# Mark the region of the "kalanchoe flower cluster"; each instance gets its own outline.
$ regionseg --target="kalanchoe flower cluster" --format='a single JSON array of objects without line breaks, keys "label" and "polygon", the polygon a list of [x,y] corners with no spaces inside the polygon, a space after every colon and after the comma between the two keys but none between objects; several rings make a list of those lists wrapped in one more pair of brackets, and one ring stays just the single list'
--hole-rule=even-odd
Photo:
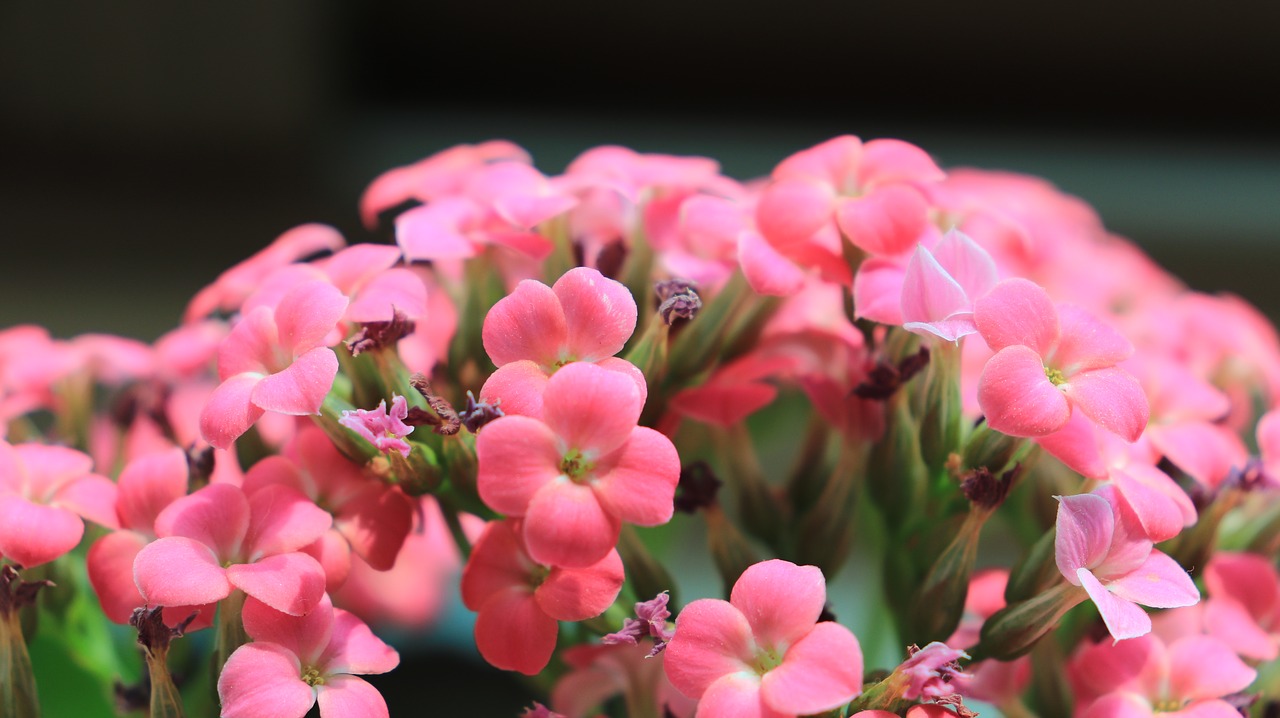
[{"label": "kalanchoe flower cluster", "polygon": [[[1274,700],[1280,644],[1280,336],[1244,301],[1190,291],[1105,227],[1089,206],[1032,177],[943,167],[904,141],[843,136],[794,153],[758,182],[725,178],[714,160],[589,149],[558,175],[543,174],[522,149],[504,141],[457,147],[375,178],[359,203],[364,225],[394,228],[396,243],[348,242],[333,228],[307,224],[285,234],[196,294],[178,327],[152,344],[97,334],[60,341],[34,325],[0,329],[0,716],[33,714],[39,701],[25,632],[38,610],[64,628],[83,618],[79,560],[106,618],[146,629],[146,680],[123,692],[154,715],[181,715],[186,686],[168,671],[165,638],[209,628],[212,638],[183,642],[181,654],[208,652],[223,716],[387,716],[387,702],[360,676],[392,670],[400,658],[368,626],[426,629],[455,592],[474,617],[474,647],[488,664],[532,676],[529,716],[939,718],[999,709],[1006,714],[1234,716],[1258,696]],[[864,669],[859,636],[871,631],[914,647]],[[866,567],[856,594],[826,592],[830,577]],[[718,576],[707,581],[694,554],[705,551]],[[81,655],[131,655],[102,644]],[[451,689],[424,675],[423,691]]]}]

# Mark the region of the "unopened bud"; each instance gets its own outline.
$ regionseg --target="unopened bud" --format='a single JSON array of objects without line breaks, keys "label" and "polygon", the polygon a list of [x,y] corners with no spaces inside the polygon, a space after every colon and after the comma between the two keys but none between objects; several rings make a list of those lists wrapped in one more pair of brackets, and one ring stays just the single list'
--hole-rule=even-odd
[{"label": "unopened bud", "polygon": [[386,321],[365,322],[360,324],[360,328],[356,333],[346,344],[352,356],[358,356],[364,352],[375,351],[394,346],[400,339],[412,333],[415,329],[415,322],[410,320],[404,312],[393,306],[391,319]]},{"label": "unopened bud", "polygon": [[1054,587],[1023,601],[1012,603],[989,617],[983,625],[979,645],[969,650],[974,662],[991,658],[1003,661],[1011,660],[1028,652],[1043,637],[1053,630],[1066,612],[1088,598],[1086,591],[1081,587],[1063,581]]}]

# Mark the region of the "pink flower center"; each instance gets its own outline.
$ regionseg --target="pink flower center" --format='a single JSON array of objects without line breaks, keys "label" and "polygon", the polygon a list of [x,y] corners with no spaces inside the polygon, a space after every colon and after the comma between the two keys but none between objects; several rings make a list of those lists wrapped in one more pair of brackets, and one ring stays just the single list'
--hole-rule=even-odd
[{"label": "pink flower center", "polygon": [[595,467],[594,463],[586,458],[581,451],[573,450],[564,456],[560,465],[560,471],[576,484],[585,484]]},{"label": "pink flower center", "polygon": [[1047,379],[1055,386],[1061,386],[1067,383],[1067,378],[1061,370],[1051,368],[1047,366],[1044,368]]},{"label": "pink flower center", "polygon": [[309,686],[315,686],[324,685],[325,681],[323,673],[318,669],[311,666],[306,666],[301,676],[301,680]]},{"label": "pink flower center", "polygon": [[1177,699],[1165,699],[1155,701],[1152,707],[1154,712],[1172,712],[1180,710],[1185,706],[1185,702]]},{"label": "pink flower center", "polygon": [[754,663],[751,665],[757,674],[762,676],[781,665],[783,661],[783,656],[778,653],[775,649],[763,648],[757,652]]}]

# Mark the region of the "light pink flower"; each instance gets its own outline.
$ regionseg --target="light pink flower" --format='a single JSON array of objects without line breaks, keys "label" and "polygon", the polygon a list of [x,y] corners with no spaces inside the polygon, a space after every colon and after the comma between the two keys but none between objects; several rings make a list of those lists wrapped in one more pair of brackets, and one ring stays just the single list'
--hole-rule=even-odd
[{"label": "light pink flower", "polygon": [[303,718],[318,700],[322,718],[344,718],[352,716],[375,718],[388,716],[388,708],[378,690],[356,675],[387,673],[398,665],[399,654],[379,639],[353,614],[334,608],[326,595],[308,615],[297,617],[284,614],[251,597],[246,600],[242,615],[246,632],[254,641],[238,648],[226,662],[218,679],[218,692],[224,718]]},{"label": "light pink flower", "polygon": [[958,659],[969,657],[963,650],[952,648],[941,642],[934,641],[915,651],[895,670],[910,679],[902,694],[902,698],[909,700],[921,698],[934,699],[954,694],[958,687],[951,684],[957,679],[963,680],[971,677],[958,670]]},{"label": "light pink flower", "polygon": [[370,410],[360,409],[343,411],[339,423],[355,432],[384,452],[397,451],[407,458],[412,449],[404,437],[413,432],[414,427],[403,424],[408,415],[407,401],[404,396],[393,395],[392,409],[388,412],[385,399],[381,401],[377,408]]},{"label": "light pink flower", "polygon": [[325,588],[324,571],[314,558],[297,551],[318,539],[332,525],[331,517],[296,490],[283,486],[269,486],[248,497],[237,487],[225,484],[212,484],[170,504],[155,520],[155,532],[160,538],[141,550],[134,561],[133,572],[138,589],[151,605],[201,605],[217,602],[237,589],[291,615],[304,615],[318,605]]},{"label": "light pink flower", "polygon": [[1091,494],[1059,497],[1055,554],[1058,569],[1070,583],[1083,587],[1095,604],[1115,641],[1144,635],[1151,631],[1151,620],[1138,604],[1159,608],[1168,608],[1193,605],[1199,601],[1199,592],[1184,569],[1167,555],[1154,549],[1151,540],[1144,534],[1126,497],[1109,487],[1103,487]]},{"label": "light pink flower", "polygon": [[1018,278],[1003,281],[975,304],[974,319],[983,339],[996,354],[988,362],[978,383],[978,401],[992,429],[1015,436],[1040,436],[1060,429],[1070,418],[1074,406],[1098,424],[1132,442],[1140,436],[1148,420],[1148,403],[1136,378],[1115,365],[1132,354],[1134,348],[1122,335],[1073,305],[1054,305],[1043,289],[1028,280]]},{"label": "light pink flower", "polygon": [[487,424],[477,435],[478,494],[491,508],[509,516],[524,518],[523,535],[532,558],[547,565],[583,567],[603,558],[616,545],[622,521],[650,527],[668,522],[673,514],[673,500],[680,469],[678,454],[669,439],[654,430],[636,426],[644,401],[631,377],[586,362],[576,362],[561,369],[548,381],[543,403],[543,419],[508,415]]},{"label": "light pink flower", "polygon": [[287,292],[276,307],[259,306],[243,317],[219,349],[219,373],[222,383],[211,396],[201,415],[201,431],[207,441],[218,448],[227,448],[267,411],[290,415],[317,414],[338,370],[337,356],[324,343],[347,307],[348,299],[327,282],[314,281],[302,284]]},{"label": "light pink flower", "polygon": [[1280,576],[1273,561],[1265,556],[1249,553],[1216,552],[1205,569],[1205,581],[1209,596],[1204,609],[1205,629],[1241,655],[1255,660],[1272,661],[1280,654]]},{"label": "light pink flower", "polygon": [[79,544],[84,532],[82,517],[110,528],[119,528],[115,512],[116,486],[108,478],[91,473],[93,460],[84,453],[63,447],[29,443],[12,446],[0,439],[0,554],[27,569],[47,563],[69,552]]},{"label": "light pink flower", "polygon": [[1071,659],[1069,675],[1077,697],[1076,715],[1088,718],[1235,718],[1240,712],[1221,698],[1246,689],[1256,676],[1256,672],[1243,663],[1225,644],[1209,636],[1189,635],[1167,644],[1154,633],[1117,644],[1097,643],[1084,648]]},{"label": "light pink flower", "polygon": [[516,520],[491,521],[475,544],[462,576],[461,593],[464,604],[477,614],[474,639],[481,654],[494,667],[534,675],[545,667],[555,649],[558,631],[557,621],[580,621],[602,614],[617,597],[624,579],[622,561],[612,548],[597,562],[576,569],[541,564],[527,552]]},{"label": "light pink flower", "polygon": [[964,234],[952,229],[930,251],[920,244],[907,264],[901,292],[903,328],[918,334],[931,334],[951,343],[978,331],[973,318],[973,303],[993,288],[998,278],[996,266],[990,255]]},{"label": "light pink flower", "polygon": [[529,154],[513,143],[501,140],[484,142],[476,145],[460,145],[444,150],[412,164],[391,169],[376,178],[365,191],[360,201],[360,214],[365,226],[372,229],[377,225],[378,214],[411,200],[426,202],[461,191],[462,184],[469,171],[491,162],[504,161],[530,162]]},{"label": "light pink flower", "polygon": [[819,568],[772,559],[750,567],[737,579],[728,602],[703,598],[686,605],[677,618],[675,635],[663,655],[666,671],[675,687],[687,696],[699,700],[697,715],[703,718],[732,715],[747,718],[776,718],[821,713],[845,704],[862,691],[862,654],[857,640],[848,629],[834,622],[817,622],[826,599],[825,581]]}]

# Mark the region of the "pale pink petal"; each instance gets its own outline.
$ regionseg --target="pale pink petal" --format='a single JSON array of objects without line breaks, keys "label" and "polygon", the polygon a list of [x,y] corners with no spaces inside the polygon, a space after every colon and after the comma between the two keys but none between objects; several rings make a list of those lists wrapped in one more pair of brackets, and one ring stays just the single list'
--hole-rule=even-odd
[{"label": "pale pink petal", "polygon": [[354,676],[338,675],[326,679],[325,683],[315,689],[322,717],[337,718],[349,716],[363,718],[389,718],[389,712],[384,698],[376,688],[364,680]]},{"label": "pale pink petal", "polygon": [[972,305],[964,290],[924,246],[920,244],[908,262],[903,282],[901,299],[903,323],[930,323],[945,319],[958,312],[971,310]]},{"label": "pale pink petal", "polygon": [[688,604],[677,616],[675,636],[669,643],[663,655],[664,666],[668,676],[677,689],[691,698],[700,698],[710,685],[722,676],[745,671],[755,675],[750,665],[754,660],[756,648],[751,627],[743,613],[727,602],[714,599],[699,599]]},{"label": "pale pink petal", "polygon": [[[1137,694],[1129,692],[1118,692],[1104,696],[1090,705],[1081,713],[1081,718],[1154,718],[1155,714],[1149,702],[1143,697]],[[1179,711],[1179,718],[1188,718],[1185,711]]]},{"label": "pale pink petal", "polygon": [[1067,422],[1057,431],[1041,436],[1035,437],[1035,442],[1072,469],[1088,478],[1101,480],[1107,478],[1109,469],[1108,465],[1100,450],[1098,434],[1102,430],[1082,412],[1073,412]]},{"label": "pale pink petal", "polygon": [[253,404],[250,398],[256,386],[265,377],[257,373],[242,373],[231,377],[222,382],[209,397],[200,415],[200,431],[205,440],[218,449],[229,449],[234,441],[248,430],[263,414],[264,410]]},{"label": "pale pink petal", "polygon": [[1114,595],[1107,590],[1087,568],[1081,568],[1076,571],[1078,585],[1082,585],[1096,606],[1108,630],[1115,641],[1138,637],[1151,632],[1151,621],[1146,612],[1136,604]]},{"label": "pale pink petal", "polygon": [[1248,666],[1223,642],[1209,636],[1193,635],[1176,640],[1169,648],[1169,689],[1171,694],[1182,700],[1193,700],[1219,698],[1245,690],[1257,676],[1257,672]]},{"label": "pale pink petal", "polygon": [[1000,282],[986,295],[975,302],[975,321],[981,334],[990,348],[995,351],[1014,345],[1023,345],[1029,347],[1042,357],[1049,352],[1059,337],[1059,321],[1057,309],[1043,288],[1026,279],[1015,278]]},{"label": "pale pink petal", "polygon": [[680,472],[680,461],[674,445],[665,435],[646,427],[633,428],[630,438],[618,449],[600,459],[596,467],[597,479],[592,482],[592,487],[605,510],[626,522],[644,526],[656,526],[668,522],[673,514],[673,499]]},{"label": "pale pink petal", "polygon": [[116,507],[118,489],[116,483],[105,477],[91,474],[69,482],[60,488],[49,503],[72,511],[84,518],[111,529],[120,528]]},{"label": "pale pink petal", "polygon": [[1171,478],[1155,467],[1135,463],[1111,472],[1111,476],[1117,488],[1136,513],[1147,536],[1154,542],[1160,542],[1176,536],[1184,527],[1195,523],[1197,516],[1194,505],[1184,490]]},{"label": "pale pink petal", "polygon": [[0,555],[26,568],[42,565],[67,553],[78,545],[85,529],[81,518],[69,510],[33,503],[17,495],[0,496]]},{"label": "pale pink petal", "polygon": [[1083,494],[1073,496],[1057,497],[1059,504],[1056,521],[1055,558],[1060,572],[1073,584],[1078,584],[1075,579],[1078,569],[1095,567],[1105,559],[1113,541],[1115,517],[1111,505],[1103,498],[1095,494]]},{"label": "pale pink petal", "polygon": [[812,629],[822,611],[826,599],[825,580],[820,569],[814,566],[798,566],[785,560],[769,560],[751,566],[739,577],[732,590],[730,600],[731,604],[743,613],[750,624],[757,641],[768,648],[783,650]]},{"label": "pale pink petal", "polygon": [[854,635],[842,625],[832,622],[822,622],[813,626],[812,630],[787,650],[782,664],[765,674],[761,683],[761,694],[767,704],[778,711],[790,714],[807,715],[821,713],[842,705],[861,693],[863,661],[859,643]]},{"label": "pale pink petal", "polygon": [[109,620],[123,625],[128,623],[134,609],[146,604],[133,579],[133,569],[136,556],[147,543],[146,538],[134,531],[115,531],[94,542],[87,555],[86,564],[89,580],[101,604],[104,613]]},{"label": "pale pink petal", "polygon": [[481,216],[482,209],[469,199],[458,197],[445,197],[422,206],[409,209],[398,216],[395,221],[396,240],[408,261],[454,259],[465,259],[476,255],[476,244],[463,232],[463,227],[475,223]]},{"label": "pale pink petal", "polygon": [[222,718],[303,718],[315,703],[314,689],[301,679],[302,668],[297,657],[282,646],[271,643],[252,643],[240,647],[231,655],[218,678],[218,690]]},{"label": "pale pink petal", "polygon": [[155,522],[156,534],[161,537],[181,536],[195,540],[214,550],[220,559],[227,560],[239,553],[242,542],[248,531],[250,519],[250,509],[248,500],[239,488],[228,484],[211,484],[190,495],[177,500],[159,514]]},{"label": "pale pink petal", "polygon": [[338,370],[338,360],[333,350],[325,347],[317,347],[296,358],[290,366],[278,373],[262,378],[252,390],[250,400],[261,409],[288,415],[307,415],[318,414],[325,397],[331,389]]},{"label": "pale pink petal", "polygon": [[699,700],[696,716],[700,718],[717,718],[721,716],[732,716],[736,718],[792,718],[789,714],[777,712],[766,703],[762,697],[760,677],[753,672],[739,672],[723,676],[710,685]]},{"label": "pale pink petal", "polygon": [[772,183],[765,188],[756,207],[756,222],[762,234],[775,246],[787,246],[807,241],[833,217],[835,197],[831,187],[820,182],[796,179],[783,179]]},{"label": "pale pink petal", "polygon": [[530,557],[541,564],[575,568],[588,566],[601,560],[617,544],[621,524],[618,518],[606,512],[590,487],[577,484],[562,476],[545,485],[534,494],[525,517],[523,534]]},{"label": "pale pink petal", "polygon": [[586,267],[578,267],[567,272],[556,281],[552,288],[562,307],[566,322],[568,351],[571,358],[580,361],[595,361],[618,354],[636,328],[637,308],[635,300],[625,285],[601,275],[599,271]]},{"label": "pale pink petal", "polygon": [[146,546],[137,554],[133,566],[133,578],[140,593],[153,605],[199,605],[213,603],[229,595],[233,587],[214,553],[204,544],[186,537],[176,536],[156,540]]},{"label": "pale pink petal", "polygon": [[1147,423],[1149,412],[1148,402],[1141,386],[1132,375],[1119,368],[1105,368],[1081,372],[1070,376],[1067,383],[1061,386],[1061,390],[1072,403],[1101,426],[1132,442],[1139,438]]},{"label": "pale pink petal", "polygon": [[314,281],[297,286],[284,295],[274,312],[281,348],[295,355],[305,352],[321,345],[343,315],[349,302],[348,298],[334,286],[326,282]]},{"label": "pale pink petal", "polygon": [[493,203],[494,211],[504,220],[517,227],[525,229],[533,229],[538,225],[570,210],[578,203],[574,197],[559,195],[510,195],[498,198]]},{"label": "pale pink petal", "polygon": [[245,631],[254,641],[277,644],[285,648],[303,662],[314,666],[330,642],[334,624],[334,609],[327,595],[309,612],[301,617],[284,614],[251,596],[245,600],[242,616]]},{"label": "pale pink petal", "polygon": [[988,361],[980,377],[978,387],[978,402],[991,428],[1006,434],[1025,437],[1040,436],[1059,430],[1066,424],[1071,414],[1071,407],[1063,393],[1048,379],[1040,356],[1027,346],[1013,345],[1004,348]]},{"label": "pale pink petal", "polygon": [[932,254],[942,268],[962,287],[971,303],[991,290],[998,281],[998,269],[990,254],[960,230],[953,229],[948,231],[932,250]]},{"label": "pale pink petal", "polygon": [[394,266],[401,259],[401,252],[398,247],[388,245],[364,243],[350,246],[321,261],[315,263],[329,279],[332,284],[345,294],[350,294],[367,283],[371,279]]},{"label": "pale pink petal", "polygon": [[890,185],[878,188],[863,196],[839,201],[836,213],[836,220],[841,230],[853,244],[875,256],[890,256],[906,254],[914,248],[928,226],[927,212],[928,204],[922,195],[912,187],[904,185]]},{"label": "pale pink petal", "polygon": [[171,503],[186,494],[189,469],[185,453],[181,448],[173,447],[161,453],[142,456],[129,462],[122,471],[118,480],[117,514],[124,527],[148,533],[152,533],[155,520],[159,513]]},{"label": "pale pink petal", "polygon": [[481,656],[492,665],[503,670],[513,670],[528,675],[534,675],[541,671],[549,661],[556,646],[558,623],[543,612],[527,587],[513,587],[490,596],[479,610],[474,629],[476,644]]},{"label": "pale pink petal", "polygon": [[903,325],[901,299],[905,275],[905,266],[898,257],[893,259],[872,257],[862,263],[854,279],[853,290],[855,313],[857,317],[889,325]]},{"label": "pale pink petal", "polygon": [[1149,556],[1141,566],[1128,574],[1111,580],[1107,584],[1108,590],[1122,599],[1154,608],[1170,608],[1194,605],[1200,600],[1200,593],[1185,570],[1169,556],[1157,550],[1152,550]]},{"label": "pale pink petal", "polygon": [[295,616],[304,615],[315,608],[324,596],[326,582],[323,568],[314,558],[299,552],[271,556],[250,564],[233,564],[226,569],[227,578],[232,584],[276,610]]},{"label": "pale pink petal", "polygon": [[1061,304],[1057,306],[1061,328],[1059,342],[1050,360],[1054,366],[1059,368],[1069,375],[1076,372],[1113,366],[1129,358],[1134,353],[1133,345],[1117,331],[1082,308],[1069,304]]},{"label": "pale pink petal", "polygon": [[1280,644],[1275,636],[1263,629],[1245,607],[1231,596],[1214,595],[1205,603],[1204,616],[1205,629],[1210,634],[1228,644],[1231,648],[1242,656],[1256,660],[1269,661],[1280,656]]},{"label": "pale pink petal", "polygon": [[489,358],[499,367],[521,359],[531,360],[545,367],[552,367],[565,358],[569,329],[560,300],[550,287],[533,280],[525,280],[520,282],[512,293],[497,302],[489,311],[484,320],[482,331],[482,340]]},{"label": "pale pink petal", "polygon": [[397,556],[412,526],[414,505],[412,500],[401,491],[393,487],[374,486],[345,503],[334,519],[334,526],[350,543],[353,550],[376,570],[389,570],[394,564]]},{"label": "pale pink petal", "polygon": [[801,268],[780,253],[758,233],[748,230],[740,234],[738,240],[738,258],[744,275],[752,289],[758,294],[770,296],[789,296],[799,291],[805,281],[805,273]]},{"label": "pale pink petal", "polygon": [[404,268],[395,268],[380,273],[361,288],[347,309],[344,319],[359,323],[391,320],[395,310],[399,311],[412,320],[426,319],[427,291],[421,278],[412,271]]},{"label": "pale pink petal", "polygon": [[580,621],[600,615],[616,600],[624,580],[623,564],[617,552],[611,550],[603,559],[592,565],[579,569],[555,567],[533,594],[543,611],[558,621]]},{"label": "pale pink petal", "polygon": [[[34,500],[42,502],[46,501],[66,484],[87,474],[92,470],[93,460],[85,453],[61,446],[32,443],[27,443],[14,446],[14,452],[25,468],[26,494]],[[24,493],[23,488],[15,488],[20,493]]]},{"label": "pale pink petal", "polygon": [[630,436],[639,418],[642,407],[640,394],[633,379],[629,376],[583,362],[575,362],[560,369],[549,380],[543,399],[543,419],[569,449],[589,454],[588,460],[598,458],[621,446]]},{"label": "pale pink petal", "polygon": [[218,377],[224,381],[236,375],[248,372],[263,374],[269,373],[277,368],[274,348],[278,342],[277,329],[271,308],[260,306],[244,315],[218,348]]},{"label": "pale pink petal", "polygon": [[1170,718],[1236,718],[1241,715],[1239,710],[1226,701],[1215,699],[1192,704],[1170,715]]},{"label": "pale pink petal", "polygon": [[334,609],[331,639],[322,661],[325,672],[368,675],[385,673],[394,669],[399,663],[399,654],[375,635],[362,620],[350,612],[340,609]]},{"label": "pale pink petal", "polygon": [[537,362],[527,360],[519,360],[502,365],[486,380],[479,393],[480,401],[497,404],[505,415],[516,415],[542,419],[542,399],[549,378]]},{"label": "pale pink petal", "polygon": [[522,516],[528,509],[529,504],[537,490],[559,476],[562,457],[555,434],[542,421],[522,416],[504,416],[483,427],[475,439],[478,469],[477,486],[481,499],[494,510],[507,515]]},{"label": "pale pink petal", "polygon": [[861,158],[857,165],[856,182],[860,188],[869,189],[882,185],[899,182],[937,182],[943,180],[946,175],[923,149],[902,140],[881,138],[869,141],[863,145]]},{"label": "pale pink petal", "polygon": [[1180,469],[1207,487],[1216,487],[1229,476],[1232,469],[1243,466],[1248,459],[1249,452],[1238,434],[1230,427],[1199,421],[1177,424],[1148,424],[1147,435],[1152,444]]},{"label": "pale pink petal", "polygon": [[546,258],[554,249],[554,244],[544,235],[536,231],[512,229],[490,228],[483,236],[484,240],[495,245],[505,247],[519,253],[532,260],[540,261]]},{"label": "pale pink petal", "polygon": [[313,542],[332,526],[332,516],[299,491],[289,486],[274,484],[263,488],[249,496],[251,521],[242,552],[251,561],[267,556],[295,551]]}]

